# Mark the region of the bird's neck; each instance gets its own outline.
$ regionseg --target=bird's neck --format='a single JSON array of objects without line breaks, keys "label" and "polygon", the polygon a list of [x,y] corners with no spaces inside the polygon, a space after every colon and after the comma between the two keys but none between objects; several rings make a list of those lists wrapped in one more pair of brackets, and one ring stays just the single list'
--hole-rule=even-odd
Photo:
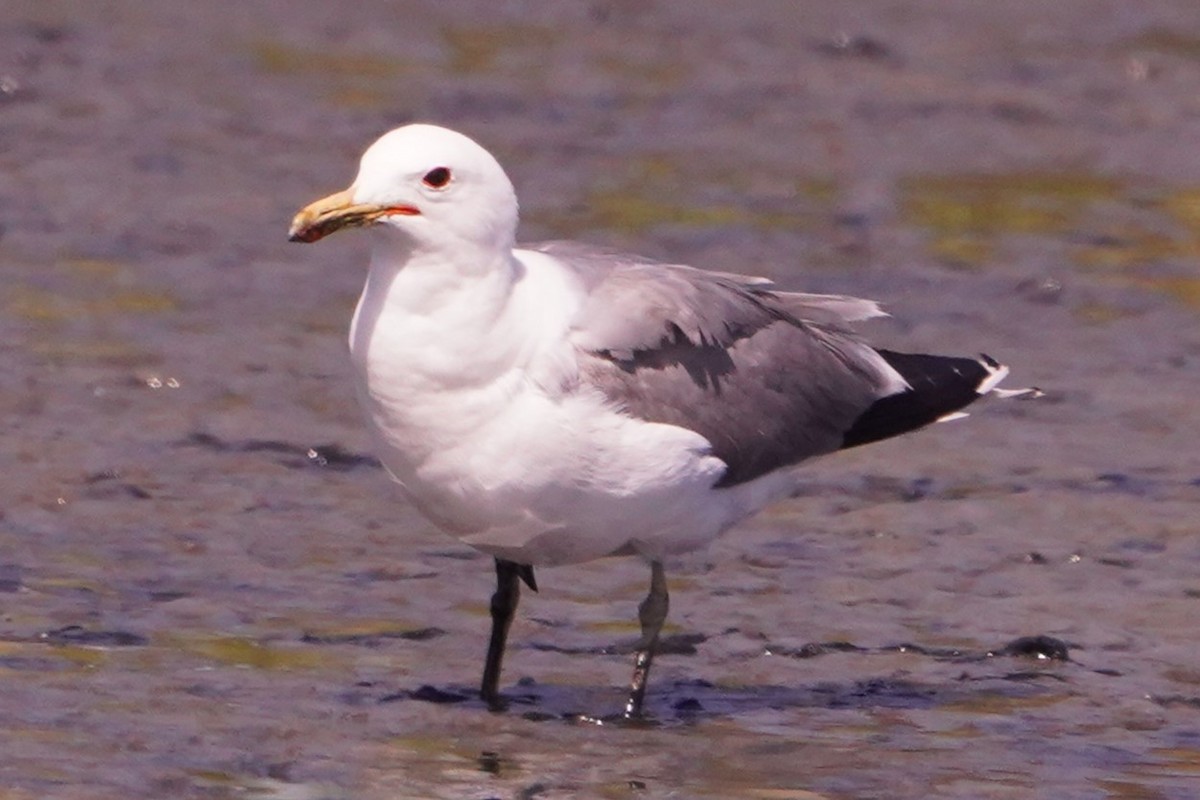
[{"label": "bird's neck", "polygon": [[388,238],[377,242],[372,254],[370,270],[364,296],[378,293],[392,312],[426,314],[459,304],[470,295],[475,302],[485,299],[478,294],[490,295],[495,302],[503,303],[518,277],[519,265],[513,257],[511,248],[484,248],[467,245],[451,247],[425,247],[409,242]]},{"label": "bird's neck", "polygon": [[[509,358],[503,347],[494,347],[494,330],[509,314],[510,299],[523,271],[510,250],[488,252],[464,247],[449,254],[383,242],[374,250],[370,271],[355,315],[350,342],[353,359],[367,378],[381,370],[407,369],[416,371],[411,377],[419,381],[421,373],[448,378],[443,372],[463,373],[462,364],[470,361]],[[486,378],[488,369],[480,369],[479,377]]]}]

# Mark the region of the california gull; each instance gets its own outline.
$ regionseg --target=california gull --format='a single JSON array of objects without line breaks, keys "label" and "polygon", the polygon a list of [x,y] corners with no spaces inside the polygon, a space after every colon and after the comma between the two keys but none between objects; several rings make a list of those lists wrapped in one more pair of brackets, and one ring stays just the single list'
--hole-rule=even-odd
[{"label": "california gull", "polygon": [[639,555],[651,568],[650,590],[639,608],[641,632],[625,714],[640,714],[655,646],[669,606],[663,559],[702,547],[723,531],[798,488],[797,465],[811,457],[894,436],[952,416],[985,393],[1016,394],[996,388],[1008,369],[992,359],[910,354],[869,347],[849,330],[850,323],[883,315],[877,303],[852,297],[784,292],[765,279],[689,268],[564,241],[516,247],[518,205],[513,186],[496,159],[470,138],[442,127],[414,123],[387,133],[366,151],[352,186],[303,208],[291,223],[291,241],[313,242],[341,228],[371,225],[380,231],[349,335],[356,388],[380,457],[409,500],[437,526],[496,559],[497,588],[491,600],[492,630],[481,687],[483,700],[497,707],[501,660],[522,583],[536,591],[533,569],[620,555]]}]

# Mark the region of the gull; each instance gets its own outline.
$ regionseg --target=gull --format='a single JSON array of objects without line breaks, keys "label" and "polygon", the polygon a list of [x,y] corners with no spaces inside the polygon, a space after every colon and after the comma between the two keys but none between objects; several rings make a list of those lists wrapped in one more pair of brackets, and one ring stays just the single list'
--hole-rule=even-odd
[{"label": "gull", "polygon": [[517,246],[518,201],[512,184],[495,157],[466,135],[431,124],[410,124],[388,132],[365,151],[352,186],[304,207],[291,222],[289,240],[312,243],[342,228],[370,226],[379,232],[348,337],[355,385],[380,460],[411,503],[436,526],[495,559],[496,589],[490,602],[491,632],[479,694],[491,708],[504,708],[498,688],[504,649],[523,583],[536,592],[535,567],[580,563],[610,556],[637,556],[650,565],[650,589],[638,608],[641,628],[624,716],[640,716],[657,641],[669,608],[664,559],[703,547],[719,534],[799,488],[798,465],[813,457],[895,436],[963,413],[959,410],[986,394],[1008,396],[1037,391],[998,389],[1009,369],[992,359],[903,353],[869,347],[849,329],[853,322],[885,315],[876,302],[852,297],[779,291],[769,280],[669,264],[567,241]]}]

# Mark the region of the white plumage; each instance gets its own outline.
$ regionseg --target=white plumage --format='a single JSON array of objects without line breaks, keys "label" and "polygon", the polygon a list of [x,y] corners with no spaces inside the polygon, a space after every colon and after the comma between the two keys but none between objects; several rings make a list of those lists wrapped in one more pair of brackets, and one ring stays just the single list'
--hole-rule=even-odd
[{"label": "white plumage", "polygon": [[728,527],[795,489],[794,466],[808,457],[910,430],[953,412],[996,385],[1006,368],[987,360],[913,356],[874,350],[848,332],[848,323],[882,314],[871,300],[777,292],[767,280],[661,264],[564,242],[516,250],[517,199],[504,170],[482,147],[461,134],[430,125],[411,125],[389,132],[367,150],[351,188],[304,208],[292,225],[292,240],[314,241],[341,227],[372,224],[381,230],[349,336],[357,387],[381,460],[415,506],[445,531],[497,558],[499,585],[493,601],[494,626],[482,693],[493,701],[505,635],[517,600],[518,576],[533,586],[532,567],[585,561],[610,555],[635,553],[652,563],[655,580],[642,612],[643,640],[628,713],[637,713],[667,600],[660,564],[667,555],[698,549]]}]

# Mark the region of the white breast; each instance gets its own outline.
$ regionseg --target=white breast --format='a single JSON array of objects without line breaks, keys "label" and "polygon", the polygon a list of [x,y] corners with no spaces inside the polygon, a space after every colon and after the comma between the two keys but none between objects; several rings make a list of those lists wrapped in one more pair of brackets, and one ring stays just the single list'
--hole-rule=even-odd
[{"label": "white breast", "polygon": [[625,549],[652,555],[689,549],[705,542],[731,523],[728,505],[734,498],[710,490],[724,466],[706,453],[708,442],[698,434],[673,426],[646,423],[619,413],[578,381],[574,353],[565,336],[583,291],[553,259],[538,253],[522,253],[512,272],[494,271],[464,279],[449,293],[441,283],[433,292],[414,264],[390,272],[373,267],[350,333],[359,393],[382,461],[418,508],[440,526],[481,550],[525,563],[542,564],[584,561]]}]

